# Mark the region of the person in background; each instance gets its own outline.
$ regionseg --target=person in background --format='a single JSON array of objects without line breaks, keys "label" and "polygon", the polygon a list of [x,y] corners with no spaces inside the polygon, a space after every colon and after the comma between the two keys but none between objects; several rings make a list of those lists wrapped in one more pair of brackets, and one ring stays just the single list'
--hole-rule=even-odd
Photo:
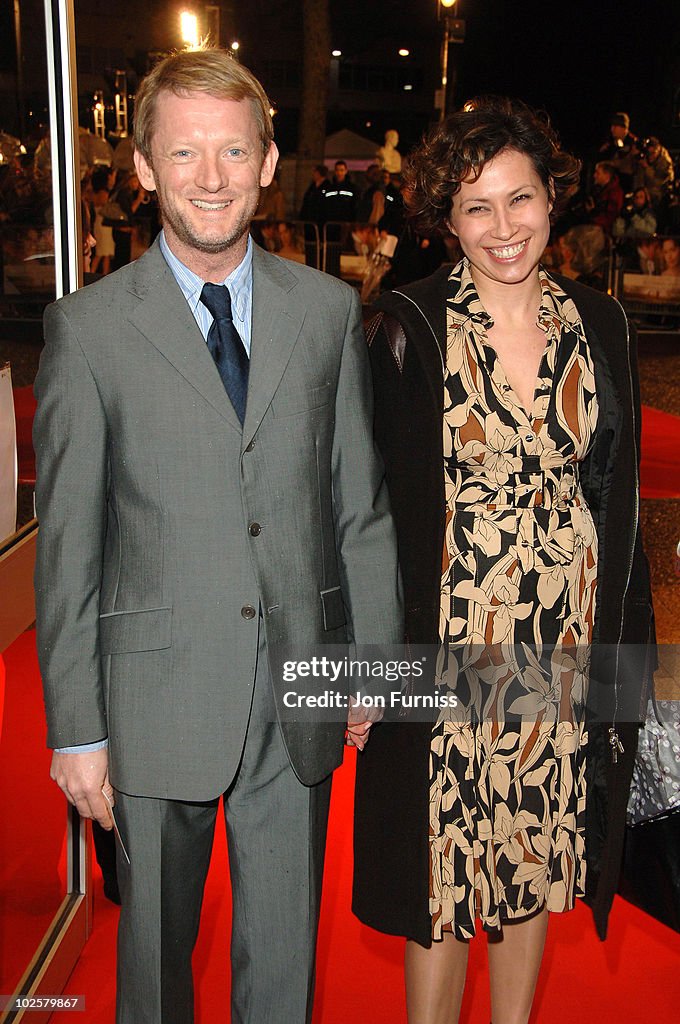
[{"label": "person in background", "polygon": [[256,214],[256,217],[265,219],[269,218],[275,222],[284,218],[286,213],[285,204],[285,198],[282,191],[276,173],[270,185],[262,191]]},{"label": "person in background", "polygon": [[615,239],[636,239],[648,237],[655,234],[657,229],[657,222],[648,191],[645,187],[640,187],[633,192],[630,203],[626,204],[614,222],[612,234]]},{"label": "person in background", "polygon": [[626,112],[620,111],[613,114],[610,119],[609,136],[599,149],[598,160],[612,164],[617,172],[623,191],[627,193],[632,190],[639,148],[638,139],[630,130],[630,118]]},{"label": "person in background", "polygon": [[382,183],[382,172],[379,164],[370,164],[365,173],[367,184],[357,204],[356,213],[356,221],[363,224],[378,224],[384,208],[384,195]]},{"label": "person in background", "polygon": [[113,186],[114,173],[109,168],[97,168],[94,172],[92,178],[92,203],[95,211],[94,228],[93,233],[96,240],[96,251],[92,260],[92,273],[106,275],[111,271],[111,262],[115,254],[115,245],[112,228],[104,224],[103,220],[102,211],[110,196],[110,191]]},{"label": "person in background", "polygon": [[135,223],[135,217],[140,205],[148,199],[147,192],[141,184],[136,171],[123,175],[117,183],[111,197],[115,199],[128,219],[119,226],[113,227],[113,235],[115,250],[113,261],[113,269],[119,269],[132,261],[132,242]]},{"label": "person in background", "polygon": [[589,199],[586,204],[591,222],[601,227],[605,235],[611,237],[614,224],[623,207],[624,195],[615,166],[607,162],[598,162],[595,167],[593,177],[595,188],[593,194]]},{"label": "person in background", "polygon": [[350,179],[346,161],[338,160],[335,164],[333,177],[329,183],[324,193],[321,206],[324,223],[333,222],[351,222],[356,220],[356,211],[359,194],[359,190]]},{"label": "person in background", "polygon": [[651,206],[649,194],[645,187],[635,189],[630,201],[624,207],[614,223],[612,232],[616,247],[625,268],[632,269],[637,269],[638,257],[638,245],[641,239],[650,238],[657,232],[657,217]]},{"label": "person in background", "polygon": [[321,239],[320,230],[323,223],[324,213],[324,196],[329,184],[328,179],[328,168],[323,164],[318,164],[312,170],[312,179],[304,194],[300,214],[300,220],[307,222],[304,227],[305,253],[306,265],[321,269]]},{"label": "person in background", "polygon": [[651,203],[655,210],[659,208],[664,201],[668,200],[674,179],[674,170],[673,161],[668,151],[656,137],[652,136],[646,141],[638,167],[638,177],[642,186],[646,188],[649,194]]},{"label": "person in background", "polygon": [[356,213],[359,191],[349,177],[347,164],[343,159],[335,162],[334,175],[322,198],[322,216],[326,244],[325,251],[325,271],[339,278],[341,272],[341,254],[349,246],[350,234],[349,225],[356,220]]},{"label": "person in background", "polygon": [[661,250],[664,266],[662,272],[662,276],[680,277],[680,245],[677,239],[673,238],[667,238],[662,241]]},{"label": "person in background", "polygon": [[530,1016],[550,914],[567,912],[587,893],[602,937],[618,880],[642,694],[650,683],[653,625],[649,573],[640,538],[638,477],[640,414],[634,330],[613,298],[558,275],[549,275],[540,264],[552,223],[579,178],[579,162],[561,149],[547,118],[516,101],[496,98],[452,115],[429,133],[406,166],[404,195],[409,214],[421,232],[455,233],[465,256],[457,265],[380,297],[366,331],[374,376],[376,437],[385,462],[403,575],[408,648],[435,663],[429,696],[437,702],[432,719],[414,709],[375,726],[370,744],[356,764],[353,909],[363,922],[387,933],[404,936],[408,1024],[456,1024],[467,974],[469,942],[480,925],[487,933],[493,1024],[526,1024]]},{"label": "person in background", "polygon": [[300,220],[320,224],[323,219],[323,197],[329,185],[328,178],[328,171],[325,165],[320,164],[313,167],[311,181],[304,194],[300,214]]}]

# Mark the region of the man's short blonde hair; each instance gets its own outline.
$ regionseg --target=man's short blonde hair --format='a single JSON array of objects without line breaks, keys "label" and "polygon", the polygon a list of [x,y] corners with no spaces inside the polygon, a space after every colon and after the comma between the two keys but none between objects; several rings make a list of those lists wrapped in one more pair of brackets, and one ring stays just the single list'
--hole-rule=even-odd
[{"label": "man's short blonde hair", "polygon": [[161,60],[143,80],[135,98],[134,137],[135,148],[151,166],[151,143],[154,130],[156,104],[158,96],[165,91],[181,96],[202,91],[215,97],[239,101],[247,99],[251,103],[264,155],[269,151],[274,135],[269,99],[260,83],[249,70],[235,60],[227,50],[216,48],[177,52]]}]

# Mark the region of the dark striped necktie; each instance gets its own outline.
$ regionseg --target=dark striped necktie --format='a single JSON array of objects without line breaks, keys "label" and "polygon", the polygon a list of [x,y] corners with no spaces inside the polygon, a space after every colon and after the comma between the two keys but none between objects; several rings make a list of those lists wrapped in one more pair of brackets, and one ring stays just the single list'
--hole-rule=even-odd
[{"label": "dark striped necktie", "polygon": [[200,300],[209,311],[214,318],[207,337],[207,346],[217,366],[225,388],[242,425],[244,420],[248,386],[249,360],[242,340],[233,322],[229,290],[226,286],[207,283],[203,287]]}]

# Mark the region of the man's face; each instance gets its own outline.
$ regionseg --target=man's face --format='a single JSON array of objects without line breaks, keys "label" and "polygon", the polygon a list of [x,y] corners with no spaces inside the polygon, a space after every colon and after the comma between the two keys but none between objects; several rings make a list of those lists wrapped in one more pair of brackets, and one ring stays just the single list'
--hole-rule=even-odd
[{"label": "man's face", "polygon": [[627,134],[627,130],[624,125],[612,124],[610,127],[610,131],[611,135],[614,140],[624,140]]},{"label": "man's face", "polygon": [[647,197],[645,191],[641,189],[634,191],[633,198],[633,206],[637,209],[642,209],[646,206],[647,202]]},{"label": "man's face", "polygon": [[155,115],[155,128],[151,143],[151,162],[135,152],[135,162],[141,183],[149,190],[156,189],[166,237],[173,252],[192,270],[196,262],[202,267],[206,260],[221,254],[228,256],[232,250],[237,264],[244,254],[250,222],[257,208],[260,190],[272,181],[278,153],[273,143],[264,159],[256,122],[250,101],[219,98],[201,92],[178,96],[166,90],[157,97]]},{"label": "man's face", "polygon": [[335,177],[338,182],[342,182],[346,177],[348,172],[346,164],[342,163],[335,164]]},{"label": "man's face", "polygon": [[599,186],[605,186],[610,180],[610,175],[604,167],[596,166],[594,170],[593,177],[595,184]]}]

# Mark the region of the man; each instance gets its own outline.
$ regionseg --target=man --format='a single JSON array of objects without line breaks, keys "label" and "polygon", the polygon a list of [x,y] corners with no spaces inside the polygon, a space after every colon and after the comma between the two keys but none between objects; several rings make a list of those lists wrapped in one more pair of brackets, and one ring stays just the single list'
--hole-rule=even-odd
[{"label": "man", "polygon": [[347,163],[343,160],[337,160],[334,167],[334,175],[325,191],[321,205],[324,222],[351,222],[356,220],[356,208],[359,195],[358,188],[354,185],[349,177]]},{"label": "man", "polygon": [[[272,180],[277,157],[267,96],[251,74],[220,49],[174,54],[156,66],[137,93],[134,160],[142,186],[157,193],[165,230],[141,260],[47,309],[46,345],[36,385],[37,506],[41,524],[37,570],[38,636],[55,779],[81,813],[111,827],[106,795],[115,800],[115,815],[131,863],[118,856],[122,902],[118,964],[118,1024],[189,1024],[193,1019],[191,961],[219,797],[224,797],[233,893],[232,1020],[251,1024],[308,1022],[311,1012],[314,954],[331,772],[342,759],[343,723],[284,718],[282,678],[275,668],[281,645],[331,642],[384,643],[400,638],[401,614],[393,530],[372,437],[372,406],[357,295],[337,281],[264,252],[249,242],[248,229],[262,188]],[[348,739],[362,749],[370,726],[359,711],[350,718]]]},{"label": "man", "polygon": [[345,160],[338,160],[335,164],[333,177],[323,195],[321,202],[321,214],[324,227],[324,236],[326,244],[324,269],[330,274],[339,277],[341,273],[341,254],[347,247],[351,248],[349,224],[356,220],[356,210],[359,194],[358,189],[351,181],[348,175],[348,168]]},{"label": "man", "polygon": [[668,198],[674,179],[674,169],[672,157],[657,137],[652,136],[647,141],[640,162],[639,174],[643,187],[646,187],[649,193],[652,205],[655,210],[659,208],[664,200]]},{"label": "man", "polygon": [[618,175],[623,190],[627,193],[632,187],[636,164],[636,153],[638,145],[638,139],[630,130],[630,118],[626,112],[620,111],[611,115],[609,136],[599,149],[598,160],[612,164]]},{"label": "man", "polygon": [[321,268],[321,236],[319,228],[323,225],[323,205],[324,195],[329,185],[326,165],[318,164],[313,167],[311,180],[304,194],[299,216],[300,220],[306,222],[304,226],[305,248],[305,261],[308,266]]},{"label": "man", "polygon": [[317,224],[322,222],[323,197],[329,186],[326,167],[322,164],[316,164],[312,170],[311,180],[304,194],[300,211],[299,219],[303,221],[309,221]]}]

